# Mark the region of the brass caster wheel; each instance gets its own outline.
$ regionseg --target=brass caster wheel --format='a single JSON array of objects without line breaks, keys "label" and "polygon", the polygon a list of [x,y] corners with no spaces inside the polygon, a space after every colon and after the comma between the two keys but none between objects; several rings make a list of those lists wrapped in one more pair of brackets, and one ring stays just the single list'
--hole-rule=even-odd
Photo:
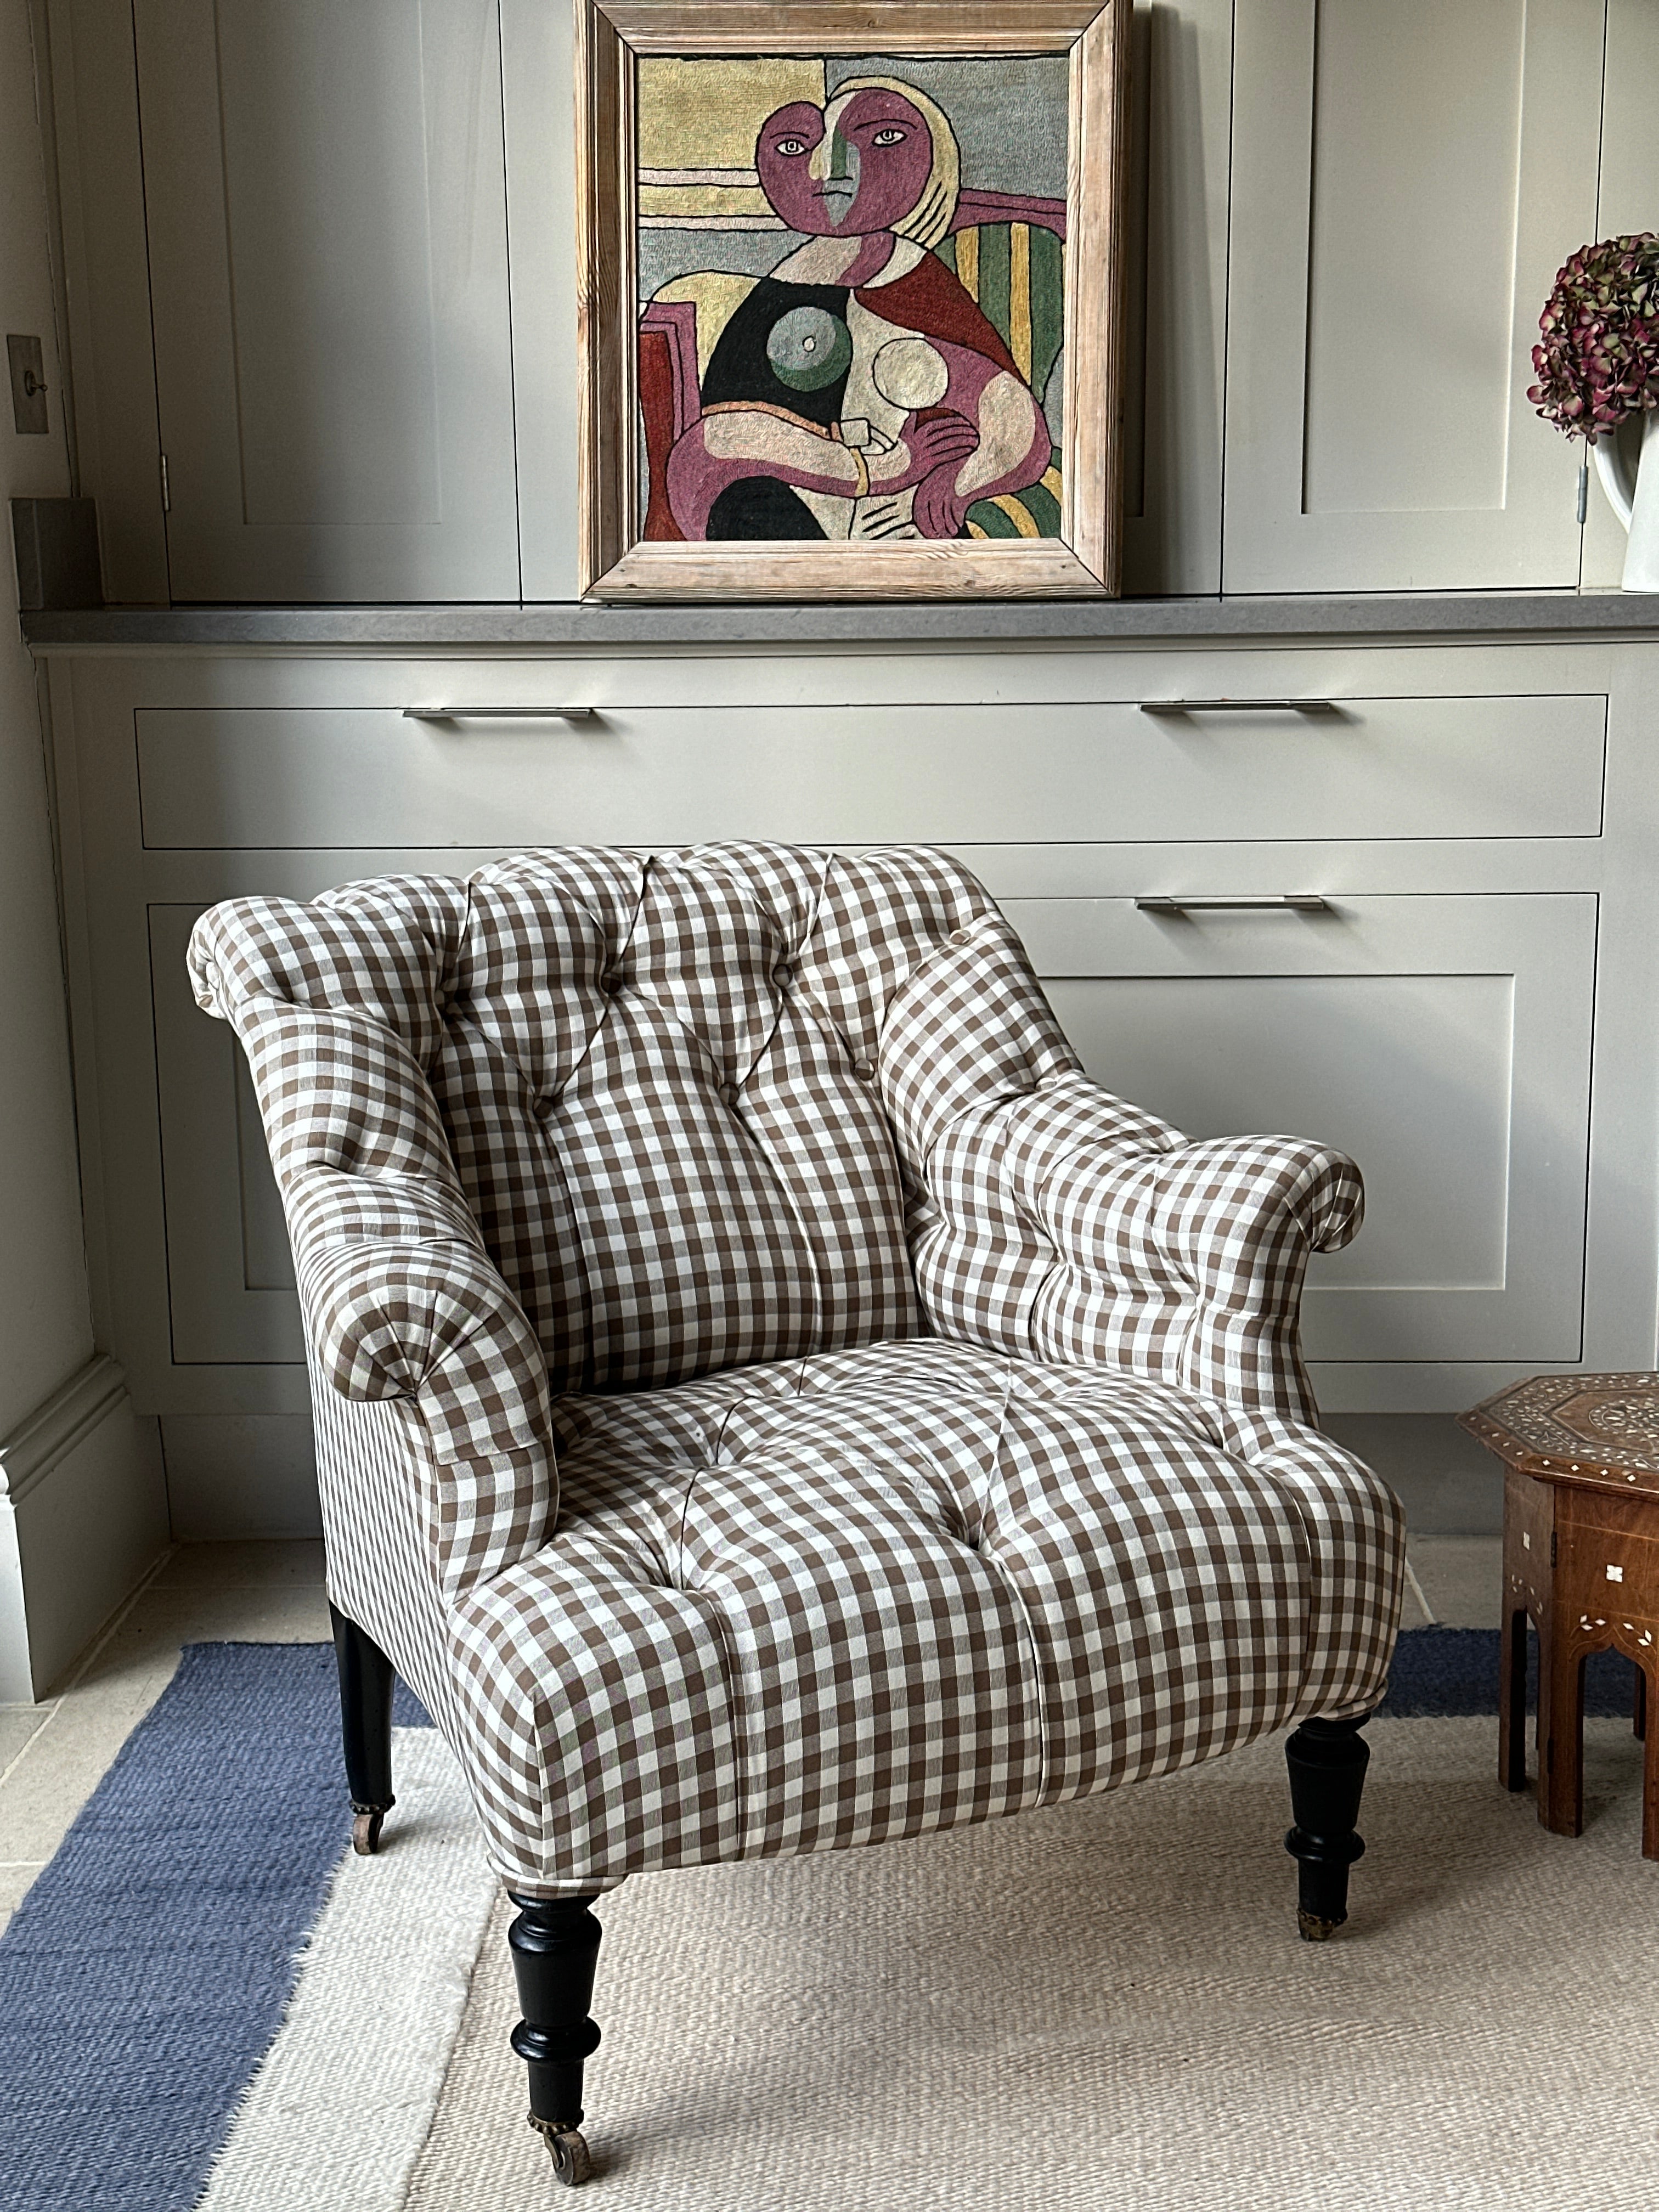
[{"label": "brass caster wheel", "polygon": [[584,2137],[576,2129],[571,2128],[555,2130],[543,2130],[557,2181],[567,2188],[580,2185],[591,2179],[592,2171],[591,2155]]},{"label": "brass caster wheel", "polygon": [[356,1808],[352,1833],[353,1851],[361,1856],[378,1854],[386,1808]]},{"label": "brass caster wheel", "polygon": [[1312,1942],[1327,1942],[1346,1921],[1346,1914],[1341,1921],[1327,1919],[1304,1911],[1297,1911],[1298,1932],[1303,1941]]}]

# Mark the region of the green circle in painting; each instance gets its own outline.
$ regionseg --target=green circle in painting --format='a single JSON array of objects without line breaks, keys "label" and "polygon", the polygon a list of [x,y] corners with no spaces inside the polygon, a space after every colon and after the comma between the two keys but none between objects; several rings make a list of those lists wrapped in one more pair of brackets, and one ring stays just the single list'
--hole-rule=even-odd
[{"label": "green circle in painting", "polygon": [[823,388],[845,374],[851,363],[853,349],[850,333],[846,322],[820,307],[803,305],[784,314],[772,325],[766,341],[767,357],[777,378],[792,389],[811,392]]}]

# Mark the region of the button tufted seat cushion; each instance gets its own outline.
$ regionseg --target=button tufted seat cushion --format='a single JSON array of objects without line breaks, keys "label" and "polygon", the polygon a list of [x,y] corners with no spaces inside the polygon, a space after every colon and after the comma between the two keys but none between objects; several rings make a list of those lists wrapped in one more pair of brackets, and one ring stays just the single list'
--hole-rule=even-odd
[{"label": "button tufted seat cushion", "polygon": [[1374,1594],[1392,1579],[1396,1507],[1373,1475],[1322,1441],[1121,1373],[1033,1363],[924,1339],[729,1372],[660,1392],[568,1399],[556,1409],[562,1502],[555,1540],[469,1595],[453,1625],[473,1765],[517,1786],[489,1795],[486,1816],[502,1857],[537,1863],[548,1881],[600,1888],[636,1869],[878,1842],[1096,1792],[1214,1755],[1308,1711],[1366,1711],[1388,1666],[1392,1620]]},{"label": "button tufted seat cushion", "polygon": [[1319,1435],[1297,1340],[1308,1254],[1346,1243],[1360,1218],[1359,1178],[1340,1153],[1277,1135],[1192,1143],[1084,1074],[1003,916],[973,878],[941,854],[892,848],[856,856],[744,844],[648,855],[616,851],[527,852],[459,878],[387,878],[301,902],[238,898],[203,916],[190,955],[199,1003],[234,1024],[251,1066],[294,1247],[309,1348],[331,1594],[418,1688],[463,1757],[500,1871],[530,1893],[609,1885],[633,1868],[874,1839],[1099,1789],[1222,1750],[1289,1717],[1361,1711],[1379,1694],[1396,1623],[1402,1555],[1396,1508],[1376,1480]]}]

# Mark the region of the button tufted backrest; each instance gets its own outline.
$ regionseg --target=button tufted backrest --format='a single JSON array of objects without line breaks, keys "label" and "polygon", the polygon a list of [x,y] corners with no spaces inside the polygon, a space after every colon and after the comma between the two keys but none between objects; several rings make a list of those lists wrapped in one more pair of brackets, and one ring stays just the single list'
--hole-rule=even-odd
[{"label": "button tufted backrest", "polygon": [[[906,1208],[925,1207],[924,1164],[938,1132],[964,1109],[1021,1096],[1077,1066],[1011,931],[975,879],[941,854],[891,848],[858,856],[745,843],[646,855],[614,849],[532,850],[458,879],[394,878],[348,887],[307,905],[267,900],[228,901],[198,933],[198,985],[248,1042],[279,1174],[289,1124],[308,1163],[369,1175],[409,1166],[377,1103],[375,1159],[354,1151],[353,1084],[390,1095],[404,1057],[417,1064],[483,1242],[541,1343],[554,1391],[659,1384],[727,1366],[918,1334],[927,1328],[907,1247]],[[291,1096],[283,1088],[291,1052],[253,1049],[257,1032],[282,1027],[282,1002],[334,1011],[344,1026]]]}]

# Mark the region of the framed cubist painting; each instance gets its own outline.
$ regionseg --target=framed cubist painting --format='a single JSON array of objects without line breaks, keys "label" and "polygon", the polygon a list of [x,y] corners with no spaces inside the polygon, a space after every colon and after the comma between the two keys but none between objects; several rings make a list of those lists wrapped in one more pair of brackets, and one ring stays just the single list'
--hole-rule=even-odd
[{"label": "framed cubist painting", "polygon": [[888,0],[876,6],[797,0],[576,0],[582,592],[592,599],[834,599],[1113,594],[1118,576],[1125,75],[1130,0]]}]

